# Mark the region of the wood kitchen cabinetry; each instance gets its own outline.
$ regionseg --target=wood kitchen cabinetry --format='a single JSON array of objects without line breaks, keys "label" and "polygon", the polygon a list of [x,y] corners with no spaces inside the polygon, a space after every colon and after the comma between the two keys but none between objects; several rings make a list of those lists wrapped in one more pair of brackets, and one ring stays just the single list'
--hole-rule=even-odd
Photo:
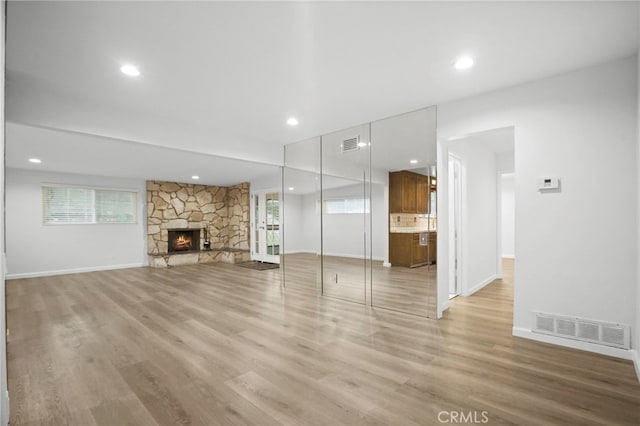
[{"label": "wood kitchen cabinetry", "polygon": [[392,266],[396,266],[415,267],[435,263],[436,259],[436,233],[431,231],[428,235],[429,245],[420,245],[420,233],[389,233],[389,240],[390,246],[389,255],[389,260]]},{"label": "wood kitchen cabinetry", "polygon": [[430,178],[427,176],[408,171],[389,172],[389,213],[411,213],[426,214],[429,212],[430,190]]},{"label": "wood kitchen cabinetry", "polygon": [[431,192],[430,185],[430,177],[428,176],[417,174],[416,197],[416,213],[421,214],[429,214],[430,192]]},{"label": "wood kitchen cabinetry", "polygon": [[412,253],[411,266],[418,266],[422,265],[427,264],[428,246],[422,245],[420,243],[420,234],[416,233],[412,234],[412,243],[411,241]]},{"label": "wood kitchen cabinetry", "polygon": [[428,249],[428,263],[431,264],[435,264],[437,260],[437,233],[435,232],[429,232],[428,235],[428,242],[429,240]]}]

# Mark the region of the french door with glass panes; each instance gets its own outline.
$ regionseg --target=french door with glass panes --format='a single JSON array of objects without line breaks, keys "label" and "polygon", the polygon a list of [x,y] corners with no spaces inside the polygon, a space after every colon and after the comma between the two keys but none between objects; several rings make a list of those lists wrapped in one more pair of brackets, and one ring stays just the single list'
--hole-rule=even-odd
[{"label": "french door with glass panes", "polygon": [[252,260],[263,262],[276,263],[280,263],[280,196],[278,191],[256,191],[251,194],[251,252]]}]

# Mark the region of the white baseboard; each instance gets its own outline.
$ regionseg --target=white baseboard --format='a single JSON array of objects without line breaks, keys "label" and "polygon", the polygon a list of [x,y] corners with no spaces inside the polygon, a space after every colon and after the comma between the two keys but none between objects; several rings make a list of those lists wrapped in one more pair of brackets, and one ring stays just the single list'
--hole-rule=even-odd
[{"label": "white baseboard", "polygon": [[[608,346],[553,336],[539,333],[535,333],[529,329],[517,327],[513,327],[512,332],[513,336],[520,337],[528,339],[586,351],[628,360],[632,360],[633,358],[632,350],[621,349]],[[638,368],[636,365],[636,370],[638,373]]]},{"label": "white baseboard", "polygon": [[390,267],[393,265],[389,262],[383,262],[383,267]]},{"label": "white baseboard", "polygon": [[504,254],[503,253],[502,258],[511,259],[515,259],[515,255],[511,254]]},{"label": "white baseboard", "polygon": [[[338,257],[361,259],[363,258],[362,255],[347,254],[341,253],[324,253],[325,256]],[[372,257],[373,262],[374,261],[380,261],[384,262],[384,258],[380,257]]]},{"label": "white baseboard", "polygon": [[640,381],[640,355],[638,351],[639,350],[630,350],[636,373],[639,383]]},{"label": "white baseboard", "polygon": [[9,424],[10,414],[10,408],[9,393],[7,389],[3,398],[2,405],[2,425],[5,426]]},{"label": "white baseboard", "polygon": [[496,274],[494,274],[471,288],[462,293],[462,297],[463,296],[467,297],[470,296],[495,280],[500,278],[500,276]]},{"label": "white baseboard", "polygon": [[441,305],[441,309],[438,310],[437,315],[437,319],[438,319],[442,318],[444,311],[448,310],[450,306],[450,300],[448,299]]},{"label": "white baseboard", "polygon": [[30,273],[8,274],[6,275],[6,279],[11,279],[32,278],[50,276],[71,274],[87,272],[91,272],[109,270],[132,268],[142,267],[147,266],[147,263],[136,263],[132,264],[111,265],[90,267],[48,271],[34,272]]},{"label": "white baseboard", "polygon": [[[324,253],[325,256],[338,257],[350,258],[357,259],[362,259],[362,255],[347,254],[341,253]],[[320,253],[313,251],[306,251],[303,250],[299,251],[288,251],[283,253],[284,255],[291,254],[311,254],[320,255]],[[372,260],[375,261],[379,261],[384,262],[384,258],[380,257],[373,257]],[[391,266],[390,262],[389,264],[383,264],[383,266]]]}]

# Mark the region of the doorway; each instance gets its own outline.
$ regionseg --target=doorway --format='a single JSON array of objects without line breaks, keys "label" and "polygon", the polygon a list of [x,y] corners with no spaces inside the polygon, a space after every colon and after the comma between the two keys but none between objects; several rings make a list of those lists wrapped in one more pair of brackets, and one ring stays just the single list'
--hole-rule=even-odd
[{"label": "doorway", "polygon": [[501,177],[503,173],[514,173],[514,127],[497,128],[450,139],[444,143],[444,159],[447,169],[446,204],[447,236],[448,270],[446,288],[449,294],[449,300],[457,295],[470,296],[502,276],[501,213]]},{"label": "doorway", "polygon": [[253,240],[251,246],[251,258],[255,261],[280,264],[280,241],[281,237],[280,232],[280,193],[276,190],[263,190],[257,191],[251,193],[251,235]]}]

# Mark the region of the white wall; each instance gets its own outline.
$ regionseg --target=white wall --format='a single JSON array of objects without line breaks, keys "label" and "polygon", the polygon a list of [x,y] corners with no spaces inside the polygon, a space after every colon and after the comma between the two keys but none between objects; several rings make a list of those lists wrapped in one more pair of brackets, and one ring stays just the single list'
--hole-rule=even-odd
[{"label": "white wall", "polygon": [[[636,262],[636,302],[635,313],[636,317],[635,328],[635,334],[632,334],[632,345],[634,349],[633,353],[636,372],[640,382],[640,250],[638,248]],[[640,189],[640,52],[638,53],[637,74],[637,86],[638,90],[637,95],[637,114],[636,119],[637,123],[636,136],[637,140],[636,149],[636,168],[637,180],[636,182]],[[637,199],[636,210],[637,208],[636,225],[636,241],[637,247],[640,247],[640,195]]]},{"label": "white wall", "polygon": [[499,272],[497,268],[498,263],[497,254],[498,241],[497,236],[497,186],[496,155],[485,144],[471,137],[449,144],[449,152],[461,160],[461,225],[462,229],[460,233],[462,251],[460,255],[461,269],[460,286],[459,290],[460,294],[467,296],[478,290],[498,277]]},{"label": "white wall", "polygon": [[319,203],[319,196],[315,193],[312,193],[303,195],[303,233],[302,231],[304,252],[320,254],[321,250],[320,235],[321,231]]},{"label": "white wall", "polygon": [[[323,252],[327,255],[350,257],[362,257],[364,249],[363,234],[366,230],[369,235],[369,229],[365,229],[362,214],[340,214],[330,215],[324,214],[323,219]],[[372,187],[371,212],[371,219],[373,223],[373,233],[372,237],[373,251],[373,259],[383,261],[385,254],[385,244],[384,235],[388,221],[384,201],[384,186],[375,183]],[[324,199],[348,196],[357,197],[362,195],[363,187],[360,183],[356,185],[332,189],[324,191]]]},{"label": "white wall", "polygon": [[[323,216],[323,249],[325,255],[351,257],[362,257],[364,248],[363,237],[365,226],[362,214],[337,214]],[[320,220],[318,208],[318,195],[313,193],[302,196],[302,212],[303,216],[301,234],[302,238],[296,241],[299,247],[296,251],[320,253]],[[371,217],[373,228],[372,242],[373,246],[373,259],[383,261],[385,255],[387,226],[388,222],[384,198],[384,185],[374,184],[372,188]],[[327,199],[348,196],[362,196],[362,185],[351,185],[343,187],[325,190],[323,198]],[[293,252],[289,248],[285,248],[286,252]],[[285,236],[288,242],[289,236]]]},{"label": "white wall", "polygon": [[[146,241],[145,220],[146,190],[144,181],[91,176],[8,169],[6,180],[6,205],[7,273],[10,278],[45,275],[146,265]],[[125,189],[138,191],[138,224],[57,225],[43,225],[42,214],[42,196],[41,187],[43,183],[78,185],[116,189]]]},{"label": "white wall", "polygon": [[283,253],[288,253],[307,252],[304,237],[304,217],[303,204],[304,196],[296,194],[289,194],[285,192],[283,195],[283,228],[284,232],[283,245]]},{"label": "white wall", "polygon": [[[0,225],[0,253],[2,257],[0,264],[0,424],[7,425],[9,421],[10,412],[7,379],[6,344],[6,311],[5,288],[6,263],[5,246],[5,226]],[[0,6],[0,101],[0,188],[5,188],[5,122],[4,105],[5,93],[4,89],[5,85],[5,12],[6,2],[2,0]],[[0,223],[4,224],[5,210],[5,197],[0,197]]]},{"label": "white wall", "polygon": [[499,172],[514,172],[514,156],[513,151],[510,152],[502,152],[496,154],[496,167]]},{"label": "white wall", "polygon": [[[515,192],[516,224],[515,253],[518,259],[515,268],[514,333],[525,335],[532,328],[532,311],[541,311],[626,324],[636,324],[635,308],[637,247],[637,239],[630,236],[630,230],[636,229],[637,208],[636,133],[637,59],[633,57],[438,106],[439,144],[455,136],[515,125]],[[561,192],[541,194],[536,188],[536,178],[546,175],[560,176]],[[448,253],[446,214],[440,213],[439,254]],[[448,286],[446,274],[439,274],[439,310],[443,309]],[[446,177],[447,162],[439,149],[439,176]],[[439,190],[439,206],[446,206],[447,188]],[[439,268],[448,269],[447,256],[438,256]]]},{"label": "white wall", "polygon": [[501,237],[501,257],[513,258],[515,253],[515,235],[515,220],[514,187],[514,175],[511,173],[505,173],[500,175],[501,182],[500,185],[500,207],[501,211],[500,215]]}]

